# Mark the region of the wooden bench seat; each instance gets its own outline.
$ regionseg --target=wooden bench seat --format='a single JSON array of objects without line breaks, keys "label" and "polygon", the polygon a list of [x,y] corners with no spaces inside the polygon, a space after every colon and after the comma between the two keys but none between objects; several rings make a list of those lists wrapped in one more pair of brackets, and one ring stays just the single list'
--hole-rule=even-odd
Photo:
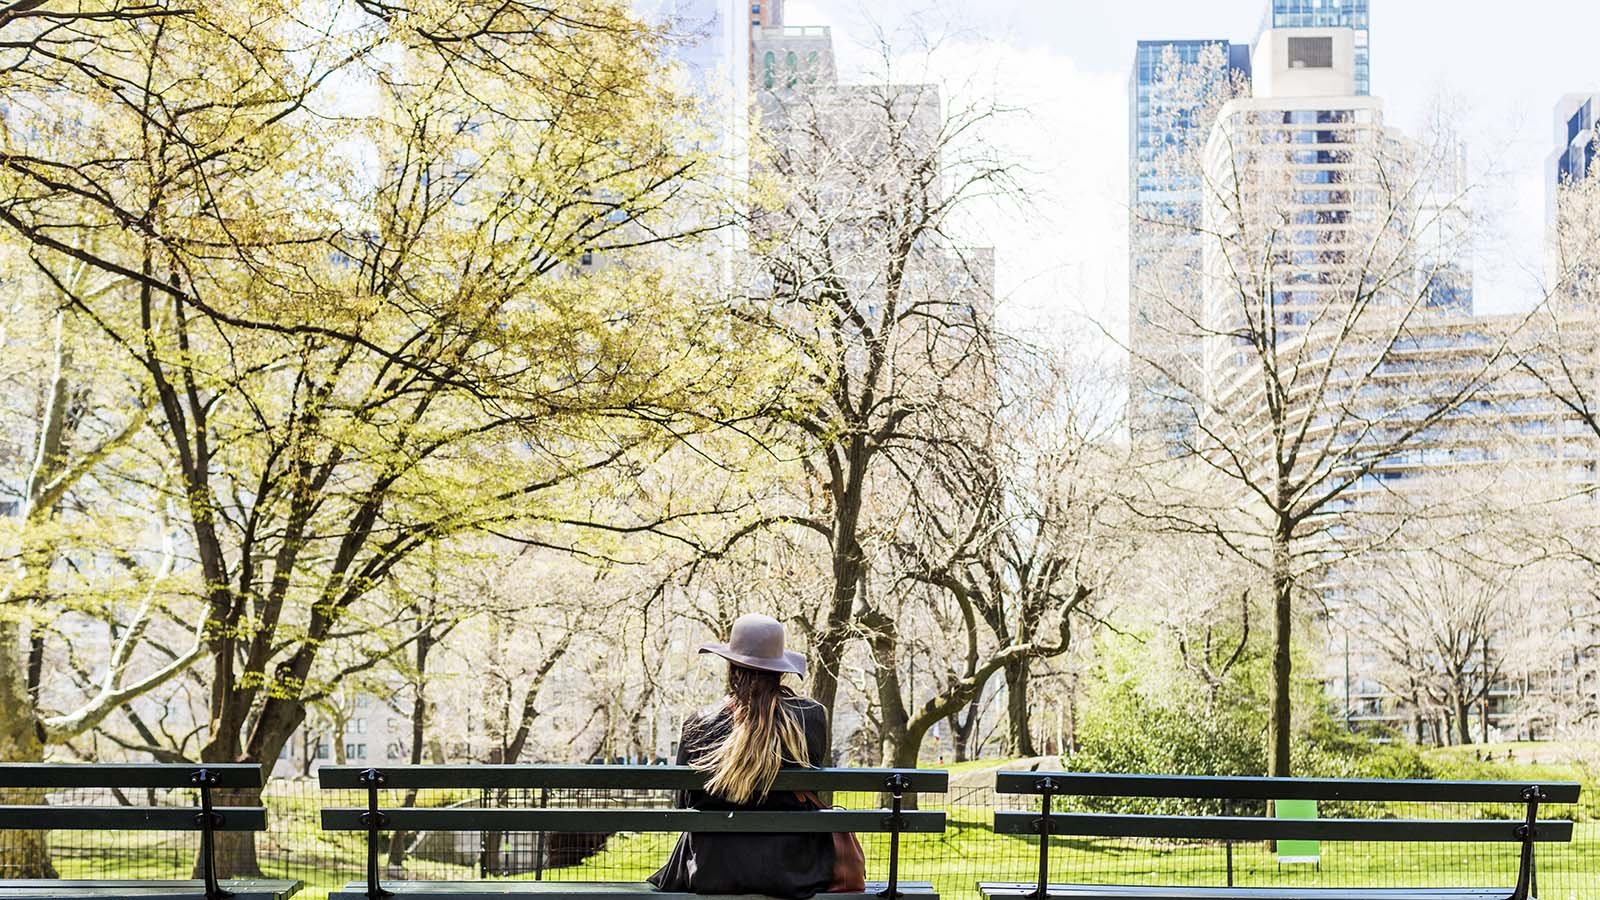
[{"label": "wooden bench seat", "polygon": [[[418,900],[435,897],[441,900],[502,900],[506,898],[568,896],[591,900],[638,900],[643,896],[654,900],[772,900],[761,895],[706,895],[659,891],[646,882],[465,881],[440,881],[406,882],[388,881],[383,888],[397,897]],[[867,891],[860,893],[834,893],[818,895],[819,900],[883,900],[879,893],[887,889],[886,882],[867,882]],[[938,900],[930,882],[902,881],[897,885],[901,897],[911,900]],[[329,900],[367,900],[367,885],[363,882],[351,882],[342,889],[330,893]]]},{"label": "wooden bench seat", "polygon": [[889,859],[881,887],[859,894],[825,894],[820,897],[860,900],[894,897],[937,900],[930,884],[899,879],[900,834],[944,832],[945,812],[905,809],[905,797],[948,790],[947,772],[909,769],[784,769],[770,788],[775,791],[855,792],[889,796],[890,808],[735,812],[672,808],[617,808],[587,800],[587,807],[399,806],[384,801],[399,791],[418,790],[477,791],[485,798],[510,791],[536,792],[543,797],[551,790],[684,792],[702,789],[707,773],[685,766],[594,765],[586,766],[515,765],[399,766],[381,768],[325,766],[318,771],[322,789],[363,792],[363,806],[325,807],[320,814],[323,830],[367,833],[367,877],[331,894],[332,900],[378,900],[390,894],[411,898],[492,898],[569,895],[589,900],[633,900],[642,896],[678,900],[708,896],[660,892],[647,883],[538,880],[464,881],[380,881],[379,857],[388,844],[381,832],[510,832],[590,834],[700,832],[767,833],[881,833],[889,836]]},{"label": "wooden bench seat", "polygon": [[[1577,802],[1581,788],[1575,783],[1533,784],[1518,782],[1118,775],[1035,771],[997,773],[996,794],[1038,797],[1039,810],[999,810],[994,816],[996,834],[1038,835],[1038,878],[1032,882],[979,882],[978,887],[988,900],[1310,900],[1537,900],[1536,846],[1541,843],[1571,841],[1572,821],[1538,819],[1540,804]],[[1234,884],[1233,842],[1289,842],[1446,843],[1509,843],[1521,848],[1517,871],[1506,873],[1505,885],[1461,887],[1318,887],[1238,886]],[[1220,844],[1227,861],[1225,886],[1137,885],[1050,882],[1049,856],[1052,839],[1061,836],[1084,838],[1131,838]],[[1316,807],[1303,801],[1371,804],[1430,803],[1477,805],[1515,805],[1523,815],[1513,819],[1361,818],[1268,817],[1232,814],[1241,800],[1263,808],[1272,802],[1297,801],[1315,817]],[[1220,815],[1164,815],[1061,811],[1052,804],[1063,797],[1134,798],[1184,801],[1191,806],[1217,805]]]},{"label": "wooden bench seat", "polygon": [[[1147,886],[1107,884],[1050,884],[1049,897],[1070,900],[1234,900],[1509,900],[1511,889],[1461,888],[1352,888],[1208,887]],[[986,882],[979,884],[980,892],[993,900],[1024,900],[1035,896],[1036,884],[1032,882]]]},{"label": "wooden bench seat", "polygon": [[[91,900],[199,900],[207,895],[203,879],[146,881],[67,879],[58,880],[16,879],[0,881],[0,900],[57,900],[61,898],[81,898]],[[287,900],[299,891],[301,883],[297,881],[268,879],[223,879],[218,886],[235,900]]]}]

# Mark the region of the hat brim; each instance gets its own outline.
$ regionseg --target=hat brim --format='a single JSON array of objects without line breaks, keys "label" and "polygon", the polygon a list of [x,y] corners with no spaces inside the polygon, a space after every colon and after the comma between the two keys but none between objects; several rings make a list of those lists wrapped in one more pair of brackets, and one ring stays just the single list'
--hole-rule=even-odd
[{"label": "hat brim", "polygon": [[698,651],[717,655],[733,663],[750,668],[766,671],[805,676],[807,664],[804,655],[791,651],[784,651],[780,658],[755,657],[735,652],[725,643],[709,642],[699,646]]}]

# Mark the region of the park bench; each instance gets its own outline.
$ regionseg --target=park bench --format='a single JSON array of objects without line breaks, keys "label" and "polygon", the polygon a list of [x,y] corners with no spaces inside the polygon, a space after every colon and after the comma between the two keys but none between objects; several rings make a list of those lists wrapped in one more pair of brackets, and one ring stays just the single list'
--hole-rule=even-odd
[{"label": "park bench", "polygon": [[0,802],[0,830],[9,831],[199,831],[201,879],[160,880],[140,879],[0,879],[0,900],[40,900],[66,898],[149,900],[285,900],[301,887],[298,881],[262,879],[219,880],[216,875],[215,836],[218,832],[261,831],[267,827],[264,807],[217,806],[212,802],[217,791],[262,788],[262,769],[256,764],[0,764],[0,790],[8,801],[31,793],[93,789],[122,792],[194,788],[198,797],[194,806],[120,804],[88,805]]},{"label": "park bench", "polygon": [[[1103,900],[1463,900],[1530,900],[1537,897],[1535,850],[1537,843],[1571,841],[1572,821],[1537,819],[1540,804],[1577,802],[1579,784],[1557,783],[1121,775],[1049,772],[999,772],[996,794],[1038,796],[1039,810],[995,812],[996,834],[1039,835],[1038,876],[1034,882],[980,882],[979,888],[989,900],[1076,898]],[[1300,888],[1234,886],[1232,843],[1236,842],[1337,841],[1387,844],[1508,842],[1521,846],[1515,883],[1509,886],[1404,888],[1371,886]],[[1227,856],[1227,885],[1206,887],[1049,883],[1049,853],[1051,836],[1086,838],[1128,838],[1224,842]],[[1288,818],[1231,815],[1235,802],[1278,800],[1516,805],[1521,815],[1514,819]],[[1053,800],[1064,797],[1136,798],[1216,802],[1221,815],[1168,815],[1061,812],[1052,809]]]},{"label": "park bench", "polygon": [[701,895],[657,891],[647,882],[582,882],[551,880],[448,881],[380,881],[381,832],[386,830],[460,832],[514,832],[572,834],[711,832],[771,833],[826,832],[886,833],[890,839],[886,882],[868,882],[866,892],[827,895],[840,900],[866,900],[879,897],[938,900],[929,882],[910,882],[899,879],[900,834],[943,832],[945,813],[904,808],[906,797],[947,790],[948,774],[942,771],[878,769],[784,769],[772,790],[885,793],[891,798],[889,809],[735,812],[666,808],[645,809],[605,806],[589,799],[584,807],[539,808],[394,806],[383,803],[387,791],[440,789],[458,791],[568,790],[678,792],[701,788],[706,775],[689,767],[606,765],[570,766],[402,766],[378,768],[324,767],[318,771],[322,789],[363,790],[366,802],[362,807],[324,807],[321,826],[328,831],[362,831],[367,835],[366,878],[330,893],[330,900],[376,900],[382,896],[475,900],[576,895],[588,900],[634,900],[646,896],[663,900],[693,900]]}]

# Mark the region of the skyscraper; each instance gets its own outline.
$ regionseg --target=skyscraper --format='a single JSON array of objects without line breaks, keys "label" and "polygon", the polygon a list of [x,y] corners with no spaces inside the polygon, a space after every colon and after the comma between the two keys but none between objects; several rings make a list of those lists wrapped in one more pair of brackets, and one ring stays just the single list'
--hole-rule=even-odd
[{"label": "skyscraper", "polygon": [[1600,93],[1577,93],[1564,96],[1556,106],[1555,114],[1554,141],[1555,147],[1546,169],[1547,197],[1547,220],[1551,226],[1555,225],[1559,193],[1565,184],[1585,178],[1594,171],[1600,149]]},{"label": "skyscraper", "polygon": [[[1256,41],[1249,44],[1218,39],[1139,41],[1130,80],[1130,246],[1129,343],[1133,359],[1130,374],[1128,415],[1133,435],[1153,435],[1174,443],[1182,440],[1181,408],[1187,402],[1158,371],[1162,368],[1200,366],[1200,341],[1175,336],[1184,322],[1199,320],[1199,290],[1186,290],[1171,281],[1176,272],[1197,280],[1200,263],[1192,238],[1183,235],[1183,228],[1151,228],[1150,222],[1198,224],[1200,217],[1199,175],[1178,173],[1164,161],[1206,141],[1210,126],[1192,105],[1197,90],[1213,103],[1220,88],[1240,89],[1251,82],[1253,45],[1270,29],[1311,27],[1350,29],[1350,94],[1370,95],[1370,0],[1269,0]],[[1177,89],[1166,70],[1179,64],[1188,71]],[[1152,292],[1152,282],[1160,282],[1160,291]]]},{"label": "skyscraper", "polygon": [[[1130,78],[1129,193],[1130,237],[1129,341],[1133,356],[1129,387],[1129,423],[1134,436],[1153,436],[1173,444],[1182,440],[1184,397],[1163,373],[1199,359],[1198,341],[1183,337],[1182,321],[1198,319],[1198,292],[1158,290],[1152,281],[1165,281],[1175,272],[1199,273],[1199,249],[1192,235],[1182,234],[1183,226],[1199,225],[1201,196],[1199,173],[1184,170],[1180,160],[1205,142],[1209,126],[1202,113],[1212,98],[1249,79],[1249,47],[1220,39],[1140,41]],[[1170,300],[1190,296],[1193,302]]]},{"label": "skyscraper", "polygon": [[[1355,94],[1354,37],[1351,28],[1295,28],[1265,30],[1256,43],[1251,96],[1232,100],[1222,107],[1205,148],[1204,231],[1217,235],[1242,230],[1246,238],[1237,242],[1205,242],[1202,288],[1208,379],[1214,385],[1231,381],[1242,349],[1232,336],[1246,326],[1239,296],[1271,291],[1263,304],[1275,321],[1252,323],[1281,342],[1300,334],[1348,294],[1347,254],[1354,248],[1383,245],[1393,217],[1381,215],[1382,194],[1372,189],[1385,169],[1393,170],[1400,146],[1383,129],[1381,101]],[[1272,267],[1262,270],[1246,259],[1253,247],[1281,244],[1274,252]]]},{"label": "skyscraper", "polygon": [[1371,95],[1370,62],[1370,0],[1272,0],[1264,17],[1260,30],[1292,28],[1350,28],[1354,33],[1354,94],[1362,96]]}]

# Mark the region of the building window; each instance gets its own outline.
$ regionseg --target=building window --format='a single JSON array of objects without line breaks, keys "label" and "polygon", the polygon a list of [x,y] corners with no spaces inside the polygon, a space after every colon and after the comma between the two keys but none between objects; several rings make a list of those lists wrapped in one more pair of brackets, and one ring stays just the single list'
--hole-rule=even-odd
[{"label": "building window", "polygon": [[1324,69],[1333,67],[1332,37],[1288,37],[1288,64],[1291,69],[1311,68]]},{"label": "building window", "polygon": [[763,61],[763,87],[770,89],[774,86],[775,80],[775,75],[774,71],[776,63],[776,59],[775,52],[769,50],[764,54]]},{"label": "building window", "polygon": [[315,750],[315,759],[322,760],[330,759],[331,754],[331,744],[327,739],[318,738]]},{"label": "building window", "polygon": [[759,3],[751,5],[751,15],[759,15],[761,11],[761,7]]},{"label": "building window", "polygon": [[367,745],[364,743],[346,742],[345,747],[345,754],[347,759],[365,759],[367,755]]},{"label": "building window", "polygon": [[593,264],[593,254],[592,250],[586,250],[581,254],[580,261],[580,265],[588,266]]}]

